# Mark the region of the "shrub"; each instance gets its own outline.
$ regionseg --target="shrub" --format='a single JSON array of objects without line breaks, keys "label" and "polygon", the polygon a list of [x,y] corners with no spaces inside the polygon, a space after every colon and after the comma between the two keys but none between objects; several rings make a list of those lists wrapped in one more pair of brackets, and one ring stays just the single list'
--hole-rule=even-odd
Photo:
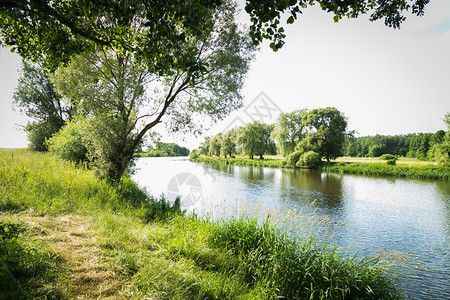
[{"label": "shrub", "polygon": [[303,167],[314,168],[318,166],[320,164],[321,160],[320,155],[317,153],[313,151],[310,151],[303,153],[296,164],[297,167]]},{"label": "shrub", "polygon": [[199,157],[200,155],[200,154],[199,150],[196,149],[192,151],[189,155],[189,156],[191,159],[195,159]]},{"label": "shrub", "polygon": [[58,132],[48,139],[46,143],[50,152],[64,159],[76,162],[85,161],[87,160],[87,150],[84,144],[83,139],[76,121],[70,121]]},{"label": "shrub", "polygon": [[396,165],[396,160],[395,159],[391,159],[387,161],[387,165]]},{"label": "shrub", "polygon": [[34,122],[30,123],[24,128],[27,133],[27,137],[29,142],[28,148],[33,151],[41,151],[43,152],[49,150],[45,142],[48,139],[60,129],[55,126],[50,122],[43,121],[41,122]]},{"label": "shrub", "polygon": [[285,160],[286,161],[286,165],[291,166],[296,166],[296,163],[299,161],[300,157],[304,152],[299,150],[297,150],[288,155]]},{"label": "shrub", "polygon": [[54,255],[48,252],[44,252],[38,245],[33,245],[25,242],[19,235],[26,230],[21,225],[8,221],[0,221],[0,299],[38,299],[36,298],[54,299],[58,295],[40,295],[43,297],[30,297],[27,290],[35,291],[37,282],[43,279],[48,280],[53,278],[52,271],[56,270]]},{"label": "shrub", "polygon": [[382,155],[381,155],[379,159],[382,160],[397,160],[397,156],[390,154],[384,154]]}]

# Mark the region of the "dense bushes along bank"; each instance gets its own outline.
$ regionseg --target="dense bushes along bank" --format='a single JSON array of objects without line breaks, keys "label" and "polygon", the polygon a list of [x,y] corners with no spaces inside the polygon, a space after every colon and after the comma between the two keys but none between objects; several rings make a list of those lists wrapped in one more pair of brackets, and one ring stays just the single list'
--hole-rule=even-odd
[{"label": "dense bushes along bank", "polygon": [[[275,299],[279,297],[294,299],[401,299],[403,294],[397,289],[395,275],[380,260],[367,256],[361,260],[337,253],[335,248],[315,242],[313,238],[300,241],[294,240],[271,225],[270,219],[262,223],[246,217],[216,222],[194,216],[187,216],[163,199],[154,199],[138,188],[132,181],[125,179],[116,187],[99,180],[88,170],[77,168],[50,155],[23,151],[0,151],[0,282],[1,298],[37,298],[68,299],[83,297],[120,297],[131,299],[150,297],[157,299]],[[76,267],[86,261],[87,256],[91,261],[82,267]]]},{"label": "dense bushes along bank", "polygon": [[[389,165],[385,162],[372,162],[368,163],[346,162],[335,162],[325,163],[315,169],[327,172],[334,172],[344,174],[358,174],[365,175],[388,176],[392,176],[423,179],[435,179],[450,180],[450,166],[444,166],[429,165],[419,166],[397,165]],[[258,159],[234,158],[204,157],[199,157],[190,159],[195,162],[200,162],[209,164],[220,163],[238,165],[255,166],[279,168],[295,168],[285,163],[283,159]]]}]

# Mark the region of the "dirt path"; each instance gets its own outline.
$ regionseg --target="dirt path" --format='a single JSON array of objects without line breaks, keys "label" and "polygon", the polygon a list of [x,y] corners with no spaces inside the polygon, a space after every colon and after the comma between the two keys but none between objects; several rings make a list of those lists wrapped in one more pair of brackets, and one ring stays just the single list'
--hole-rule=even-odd
[{"label": "dirt path", "polygon": [[64,271],[55,283],[54,287],[62,291],[62,294],[70,299],[129,299],[133,296],[126,292],[127,286],[124,277],[114,271],[108,259],[106,252],[98,246],[95,232],[91,227],[88,221],[79,216],[72,215],[54,216],[35,216],[28,214],[18,214],[7,216],[0,216],[0,219],[7,219],[15,222],[19,221],[25,223],[28,229],[25,234],[31,239],[44,241],[47,246],[64,261]]}]

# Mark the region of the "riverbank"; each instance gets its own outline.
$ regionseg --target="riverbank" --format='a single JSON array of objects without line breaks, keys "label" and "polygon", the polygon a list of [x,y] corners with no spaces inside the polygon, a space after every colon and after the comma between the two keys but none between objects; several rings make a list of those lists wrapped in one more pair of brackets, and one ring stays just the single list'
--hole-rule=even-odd
[{"label": "riverbank", "polygon": [[[376,176],[391,176],[422,179],[433,179],[450,180],[450,166],[439,166],[431,162],[424,162],[409,160],[400,160],[397,165],[387,165],[385,161],[373,159],[362,159],[354,158],[350,159],[342,159],[328,163],[325,162],[318,170],[343,174],[354,174]],[[190,161],[212,164],[216,163],[238,165],[254,166],[278,168],[294,168],[283,163],[284,159],[264,159],[230,158],[208,157],[198,157]]]},{"label": "riverbank", "polygon": [[272,299],[279,297],[306,299],[362,299],[373,298],[394,299],[403,298],[396,286],[395,275],[383,260],[367,256],[360,260],[351,255],[340,254],[330,245],[323,245],[312,239],[296,241],[276,229],[269,220],[261,225],[249,218],[216,222],[194,216],[187,216],[163,200],[149,196],[128,179],[116,187],[96,178],[91,171],[79,168],[48,155],[24,150],[6,151],[0,150],[0,214],[1,256],[0,288],[3,299],[37,298],[68,299],[83,298],[174,299]]}]

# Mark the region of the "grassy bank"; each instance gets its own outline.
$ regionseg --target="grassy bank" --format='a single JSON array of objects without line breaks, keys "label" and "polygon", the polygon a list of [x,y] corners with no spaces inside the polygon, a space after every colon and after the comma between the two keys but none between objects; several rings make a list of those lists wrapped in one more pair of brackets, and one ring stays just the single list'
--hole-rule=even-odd
[{"label": "grassy bank", "polygon": [[337,162],[333,162],[322,167],[322,170],[328,172],[335,172],[343,174],[357,174],[366,175],[389,176],[403,177],[423,179],[435,179],[450,180],[450,167],[446,166],[426,165],[415,166],[409,165],[388,165],[385,163],[376,162],[366,163],[361,163]]},{"label": "grassy bank", "polygon": [[[450,166],[439,166],[432,162],[422,162],[414,160],[400,159],[396,165],[388,165],[378,159],[352,158],[342,158],[328,163],[324,162],[322,166],[317,169],[327,172],[333,172],[343,174],[355,174],[377,176],[391,176],[424,179],[439,179],[446,180],[450,179]],[[290,168],[283,163],[283,159],[264,159],[230,158],[208,157],[199,157],[195,159],[191,159],[191,161],[212,164],[217,163],[238,165],[255,166],[279,168]]]},{"label": "grassy bank", "polygon": [[269,167],[274,168],[289,168],[289,166],[283,165],[283,159],[274,159],[270,158],[262,159],[237,158],[232,158],[210,157],[198,157],[194,159],[190,159],[191,161],[198,162],[213,164],[215,163],[228,164],[236,165],[251,166]]},{"label": "grassy bank", "polygon": [[154,199],[138,189],[132,181],[125,180],[117,188],[97,179],[91,171],[76,167],[48,155],[17,150],[0,152],[0,299],[73,299],[112,298],[141,299],[148,297],[155,299],[275,299],[282,297],[294,299],[402,299],[401,293],[396,287],[396,278],[387,264],[374,257],[360,259],[337,252],[335,248],[317,243],[311,238],[301,241],[293,240],[272,225],[269,219],[261,224],[250,218],[244,218],[216,222],[194,216],[187,216],[173,208],[162,199]]}]

